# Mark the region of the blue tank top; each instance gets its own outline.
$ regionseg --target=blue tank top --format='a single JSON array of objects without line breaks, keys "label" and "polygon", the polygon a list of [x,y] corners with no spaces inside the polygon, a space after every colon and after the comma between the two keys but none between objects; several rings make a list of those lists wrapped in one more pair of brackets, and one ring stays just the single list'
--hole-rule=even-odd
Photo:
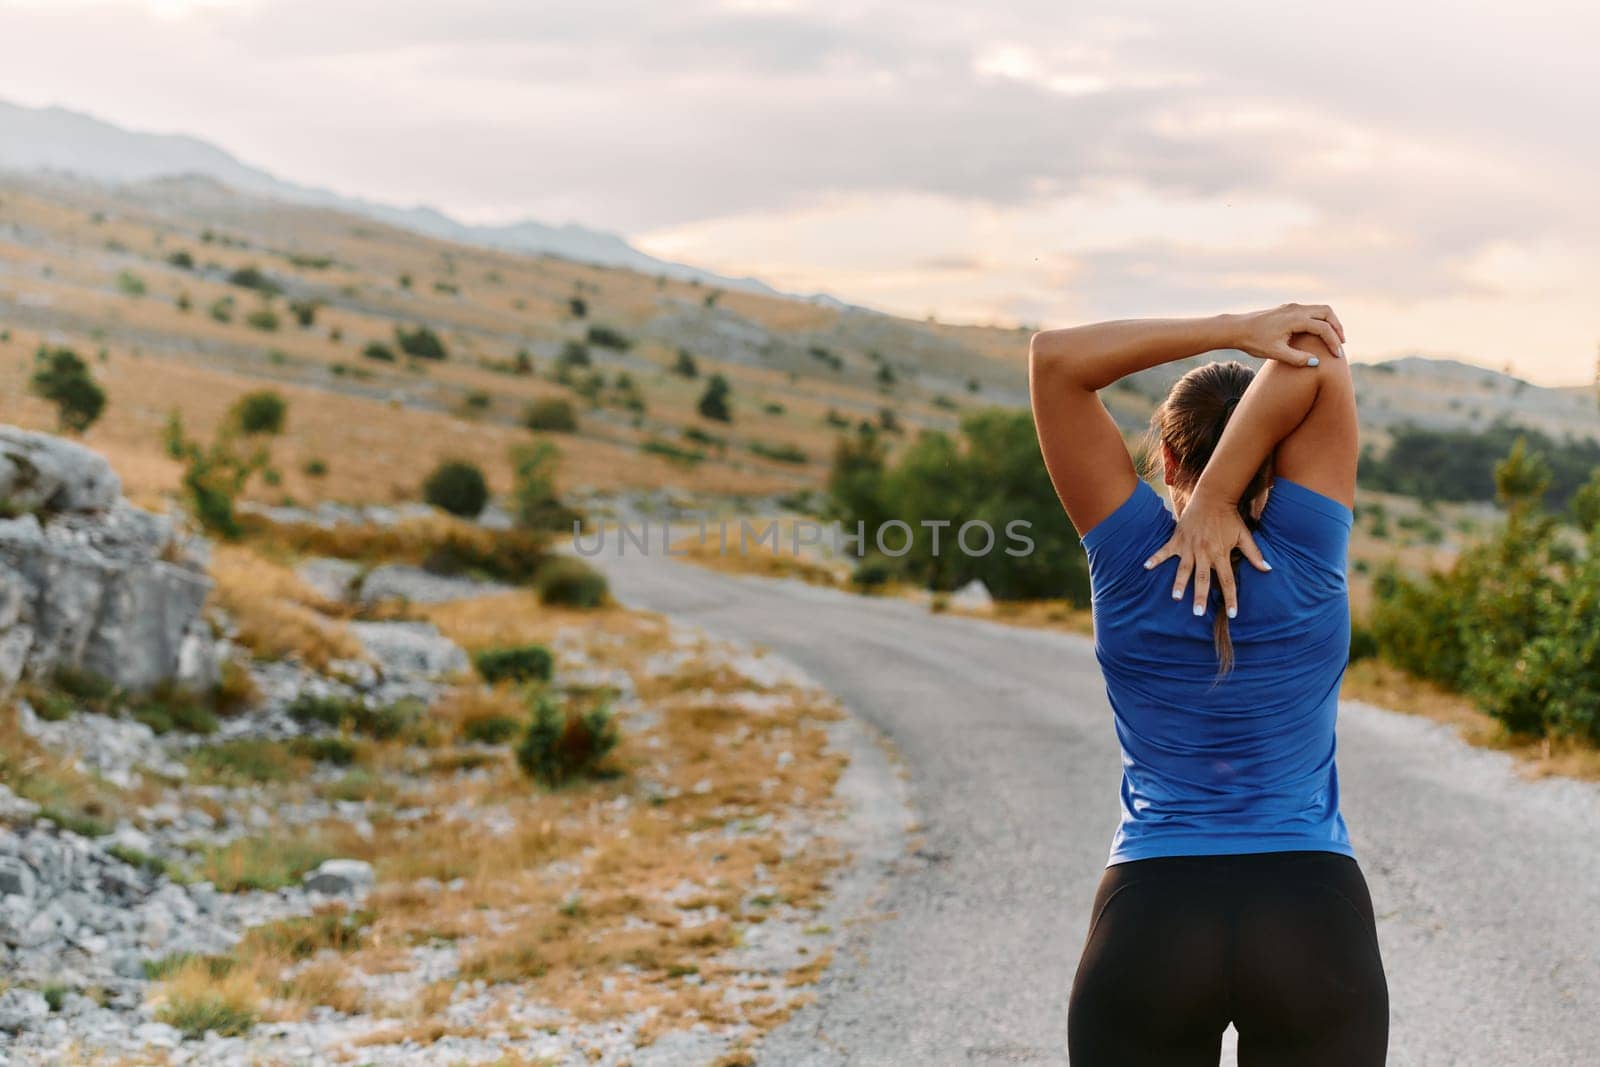
[{"label": "blue tank top", "polygon": [[1247,563],[1238,568],[1239,617],[1229,623],[1236,664],[1219,682],[1211,616],[1192,615],[1192,586],[1182,603],[1171,599],[1176,560],[1146,572],[1142,564],[1170,538],[1175,520],[1156,490],[1141,480],[1127,501],[1081,538],[1089,559],[1096,648],[1122,752],[1121,819],[1107,865],[1152,857],[1306,850],[1353,854],[1340,810],[1335,755],[1335,725],[1340,684],[1348,659],[1350,619],[1345,567],[1352,511],[1329,498],[1279,476],[1274,482],[1254,538],[1273,570],[1262,574]]}]

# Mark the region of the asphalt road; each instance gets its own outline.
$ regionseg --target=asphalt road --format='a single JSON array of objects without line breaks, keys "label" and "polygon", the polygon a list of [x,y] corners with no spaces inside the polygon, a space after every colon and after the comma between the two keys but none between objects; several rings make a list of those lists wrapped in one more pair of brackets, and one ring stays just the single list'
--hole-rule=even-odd
[{"label": "asphalt road", "polygon": [[[930,614],[917,604],[863,598],[788,582],[732,577],[630,551],[628,558],[597,558],[621,600],[767,646],[795,661],[894,742],[903,761],[922,845],[896,866],[876,918],[863,922],[819,986],[817,1000],[767,1039],[761,1064],[874,1064],[1065,1063],[1066,999],[1117,814],[1119,761],[1101,681],[1088,639]],[[1347,702],[1341,712],[1339,761],[1346,817],[1374,899],[1391,992],[1391,1065],[1600,1065],[1600,787],[1563,780],[1524,781],[1504,756],[1472,748],[1424,720]]]}]

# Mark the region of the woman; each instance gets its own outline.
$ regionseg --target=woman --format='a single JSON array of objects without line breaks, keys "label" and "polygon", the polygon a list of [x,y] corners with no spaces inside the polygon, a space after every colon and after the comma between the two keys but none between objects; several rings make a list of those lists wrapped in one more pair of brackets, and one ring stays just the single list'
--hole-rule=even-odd
[{"label": "woman", "polygon": [[[1345,567],[1357,458],[1357,419],[1341,324],[1328,307],[1288,305],[1269,311],[1204,319],[1113,322],[1038,333],[1030,346],[1030,390],[1043,456],[1054,486],[1089,555],[1096,645],[1123,754],[1122,818],[1098,892],[1069,1007],[1069,1053],[1074,1067],[1181,1067],[1218,1064],[1222,1032],[1234,1024],[1241,1067],[1366,1067],[1384,1063],[1388,1028],[1387,993],[1370,900],[1340,813],[1333,744],[1338,692],[1348,653],[1349,611]],[[1237,349],[1266,362],[1258,374],[1239,362],[1202,364],[1178,381],[1152,418],[1152,461],[1159,461],[1177,520],[1143,481],[1097,392],[1138,371],[1220,349]],[[1182,602],[1193,575],[1193,608]]]}]

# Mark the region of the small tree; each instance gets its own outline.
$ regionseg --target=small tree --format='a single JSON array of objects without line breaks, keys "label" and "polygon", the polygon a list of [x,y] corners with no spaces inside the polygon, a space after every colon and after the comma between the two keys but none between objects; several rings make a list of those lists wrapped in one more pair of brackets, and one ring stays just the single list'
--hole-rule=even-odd
[{"label": "small tree", "polygon": [[699,373],[696,361],[691,353],[685,347],[677,349],[676,360],[672,369],[675,374],[688,379],[697,378]]},{"label": "small tree", "polygon": [[551,694],[541,694],[534,699],[526,732],[516,749],[517,762],[525,773],[548,787],[558,787],[577,777],[591,776],[598,773],[600,764],[621,739],[617,726],[608,706],[601,706],[581,714],[566,708]]},{"label": "small tree", "polygon": [[405,353],[416,358],[437,361],[445,360],[448,354],[444,343],[432,329],[425,325],[420,325],[409,331],[399,326],[395,328],[396,345]]},{"label": "small tree", "polygon": [[56,405],[58,425],[61,431],[82,434],[102,415],[106,402],[105,392],[94,379],[88,365],[71,349],[42,347],[36,352],[33,373],[29,385],[30,391]]},{"label": "small tree", "polygon": [[469,462],[460,460],[448,460],[441,463],[427,479],[423,487],[424,499],[430,504],[451,514],[466,518],[476,518],[487,504],[489,495],[487,484],[481,469]]},{"label": "small tree", "polygon": [[163,434],[169,456],[185,463],[182,485],[195,517],[206,530],[225,539],[237,539],[242,532],[235,513],[235,502],[252,475],[266,468],[270,458],[265,446],[246,451],[241,447],[238,430],[231,419],[224,422],[209,446],[187,437],[180,412],[172,411]]},{"label": "small tree", "polygon": [[732,415],[729,403],[731,388],[727,380],[720,374],[715,374],[709,381],[705,390],[698,403],[698,410],[701,416],[707,419],[723,422],[732,422]]},{"label": "small tree", "polygon": [[588,306],[586,301],[580,296],[569,297],[568,306],[570,314],[575,318],[586,318],[588,311]]},{"label": "small tree", "polygon": [[316,300],[303,299],[290,301],[289,308],[301,328],[309,328],[313,326],[318,311],[321,305]]},{"label": "small tree", "polygon": [[533,443],[514,446],[511,453],[513,472],[513,496],[515,519],[518,526],[534,530],[569,529],[580,516],[561,502],[556,483],[556,475],[560,457],[559,450],[550,441],[540,440]]}]

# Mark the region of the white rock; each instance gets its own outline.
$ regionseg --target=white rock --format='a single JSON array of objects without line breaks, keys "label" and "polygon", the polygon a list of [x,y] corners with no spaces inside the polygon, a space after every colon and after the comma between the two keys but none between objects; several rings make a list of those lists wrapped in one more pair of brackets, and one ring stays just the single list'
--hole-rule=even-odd
[{"label": "white rock", "polygon": [[304,876],[303,883],[307,890],[332,895],[344,895],[370,888],[375,880],[371,865],[363,861],[351,859],[329,859]]},{"label": "white rock", "polygon": [[986,586],[980,579],[973,579],[955,591],[951,596],[949,602],[952,607],[968,610],[983,609],[993,606],[993,598]]},{"label": "white rock", "polygon": [[370,657],[376,661],[385,675],[418,675],[432,677],[466,671],[471,666],[464,651],[442,635],[431,622],[354,622],[349,628]]},{"label": "white rock", "polygon": [[37,887],[37,879],[32,869],[19,858],[12,856],[0,856],[0,896],[12,895],[27,898],[33,898]]},{"label": "white rock", "polygon": [[46,1019],[50,1013],[49,1004],[41,994],[31,989],[13,988],[0,994],[0,1030],[15,1032],[28,1028]]}]

